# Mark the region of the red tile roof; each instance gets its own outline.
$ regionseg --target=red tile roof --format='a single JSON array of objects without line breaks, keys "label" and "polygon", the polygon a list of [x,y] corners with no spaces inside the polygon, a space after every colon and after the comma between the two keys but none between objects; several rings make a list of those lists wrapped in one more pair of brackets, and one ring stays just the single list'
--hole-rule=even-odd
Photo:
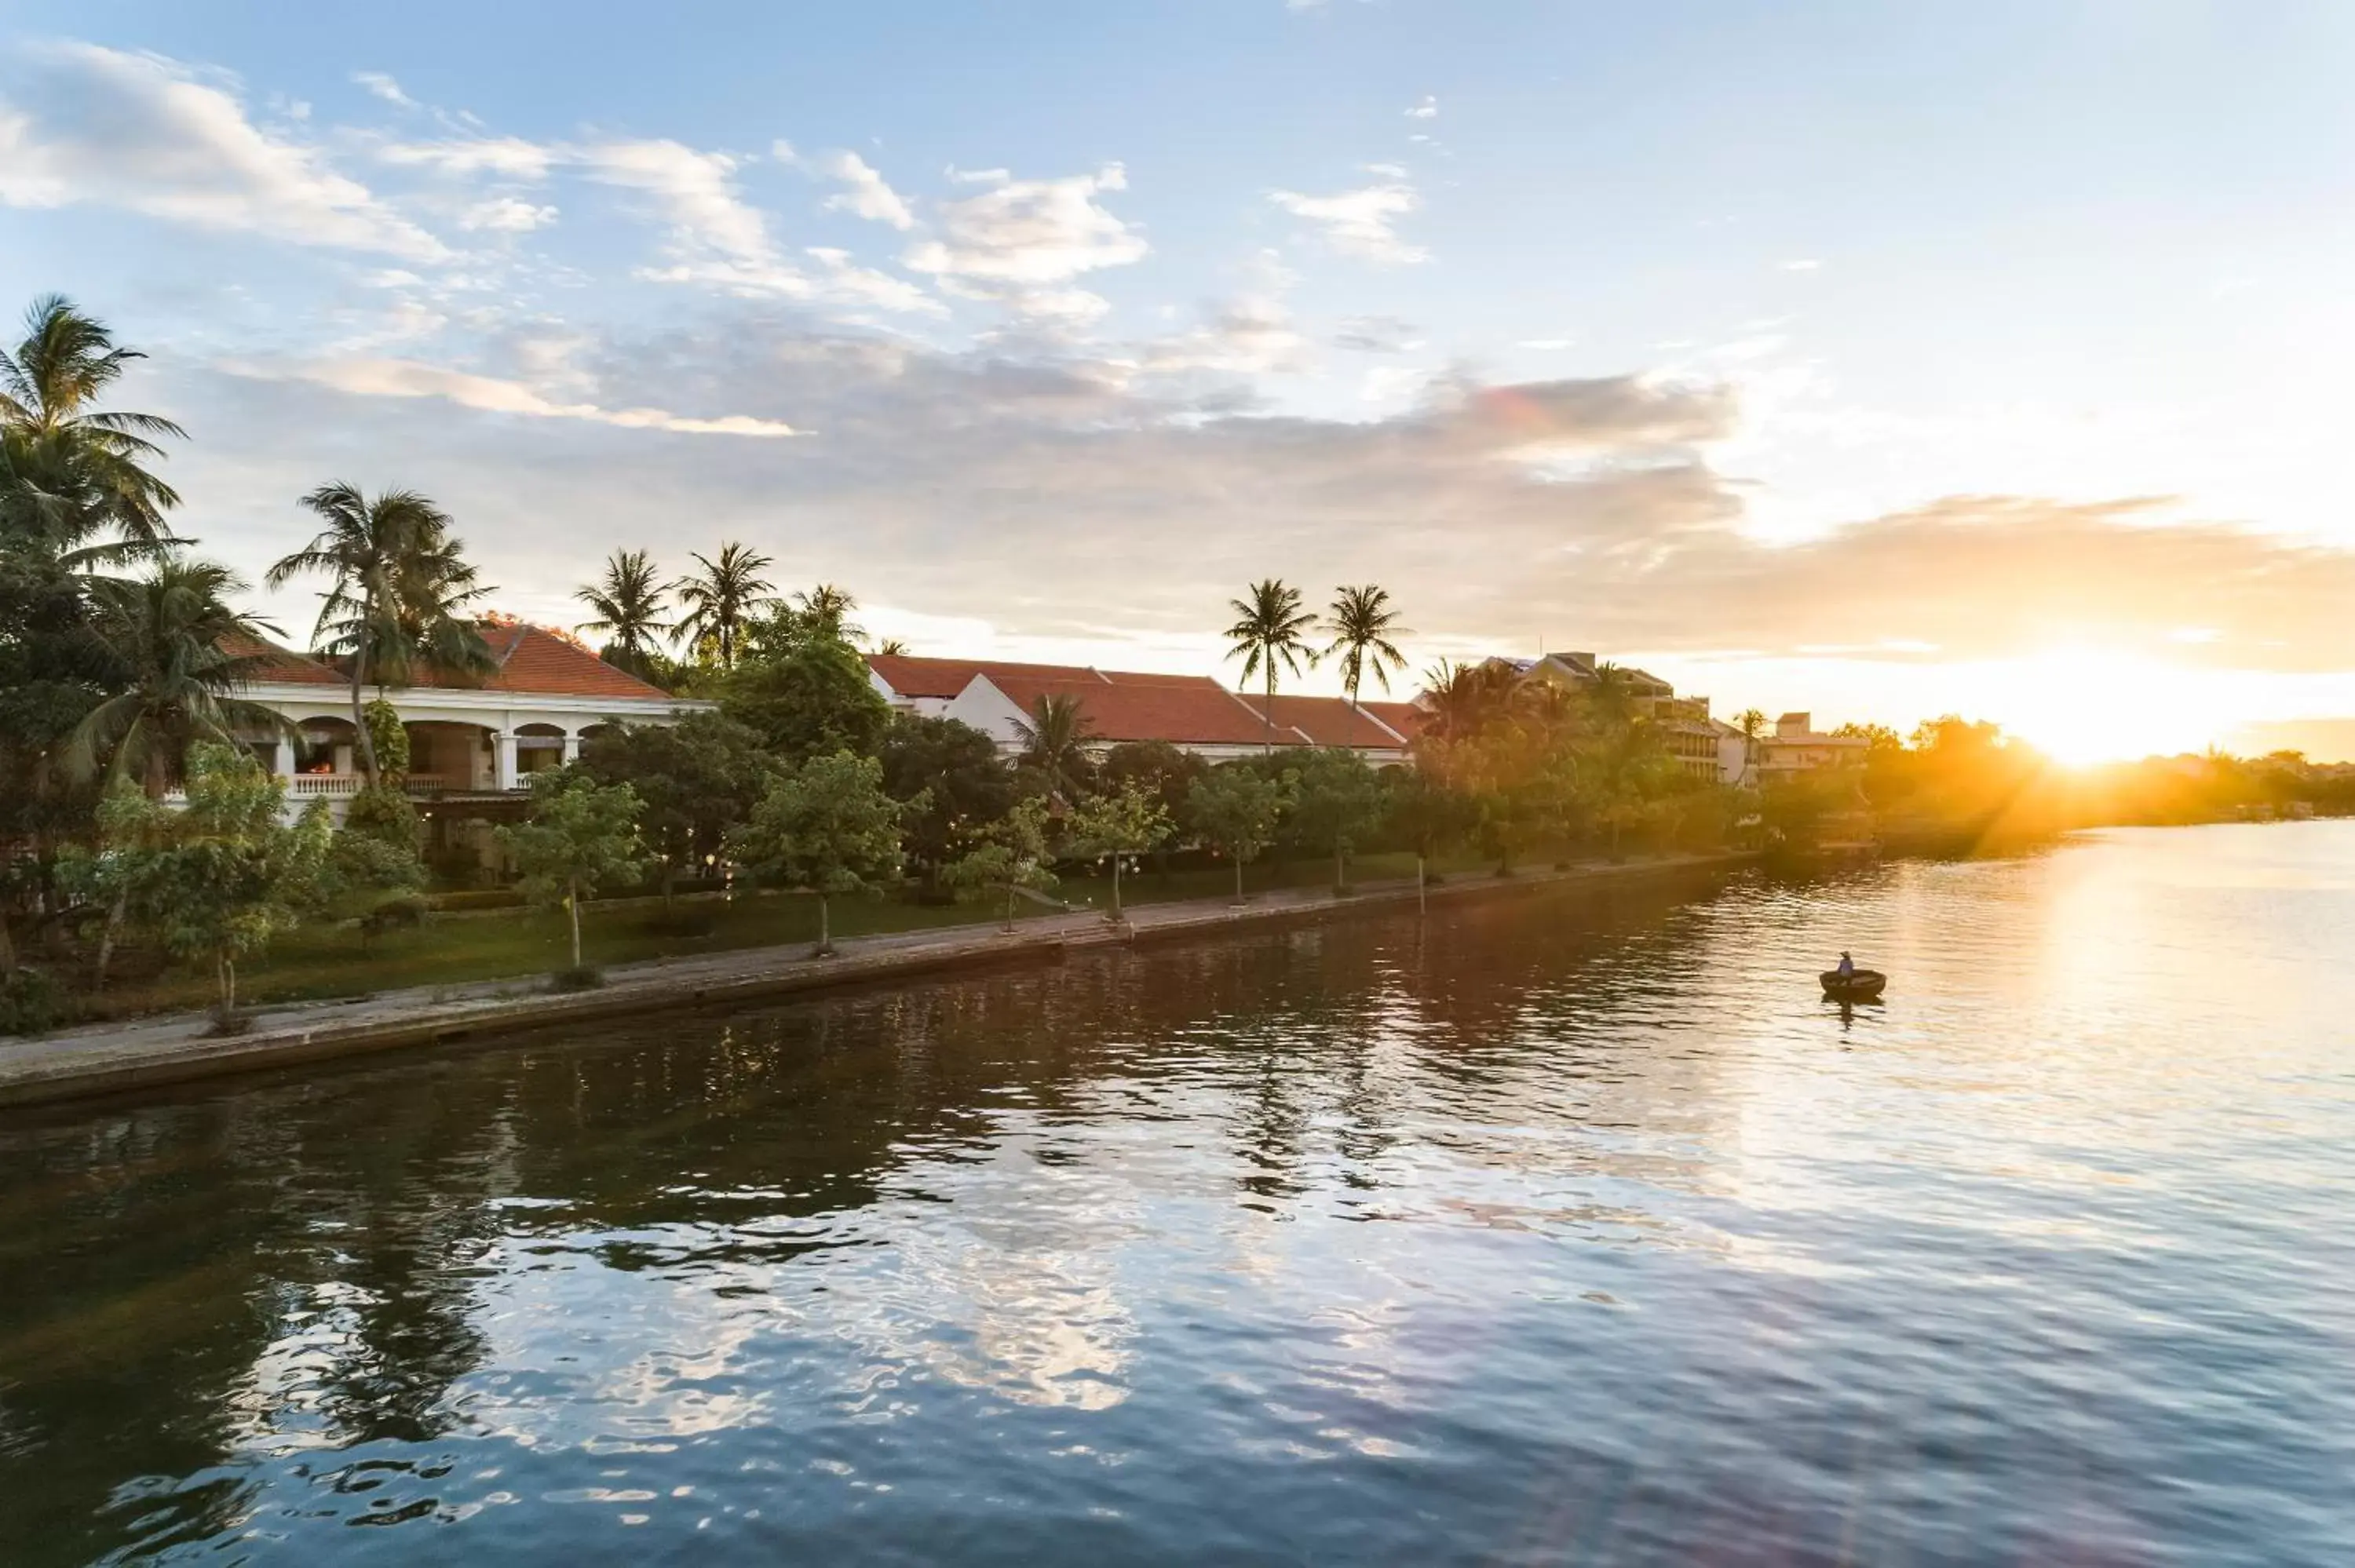
[{"label": "red tile roof", "polygon": [[[669,694],[608,663],[588,651],[537,627],[516,623],[479,628],[499,665],[497,672],[478,683],[483,689],[549,695],[668,701]],[[411,684],[464,686],[472,683],[463,679],[444,680],[429,676]]]},{"label": "red tile roof", "polygon": [[1209,677],[1136,672],[1102,671],[1090,667],[997,661],[946,659],[892,654],[868,654],[869,667],[900,697],[950,699],[961,694],[976,675],[1061,683],[1137,685],[1207,685],[1218,689],[1218,683]]},{"label": "red tile roof", "polygon": [[[1103,741],[1164,740],[1181,745],[1259,745],[1268,736],[1263,719],[1216,682],[1206,677],[1156,676],[1138,680],[1042,680],[1008,674],[990,676],[992,684],[1027,713],[1035,713],[1041,698],[1050,695],[1077,696],[1092,729],[1093,737]],[[1278,726],[1273,738],[1278,746],[1302,744],[1298,736]]]},{"label": "red tile roof", "polygon": [[[1307,743],[1318,746],[1343,746],[1362,749],[1398,749],[1401,741],[1373,717],[1353,709],[1345,699],[1336,697],[1279,694],[1274,698],[1273,712],[1279,732],[1289,728]],[[1238,699],[1256,715],[1266,712],[1264,696],[1259,694],[1242,693]]]},{"label": "red tile roof", "polygon": [[1412,743],[1428,718],[1426,711],[1413,702],[1362,702],[1361,706],[1381,723]]},{"label": "red tile roof", "polygon": [[249,668],[246,679],[254,683],[282,684],[314,684],[341,686],[346,684],[346,676],[322,662],[261,639],[232,635],[222,641],[222,651],[233,657],[254,657],[257,662]]}]

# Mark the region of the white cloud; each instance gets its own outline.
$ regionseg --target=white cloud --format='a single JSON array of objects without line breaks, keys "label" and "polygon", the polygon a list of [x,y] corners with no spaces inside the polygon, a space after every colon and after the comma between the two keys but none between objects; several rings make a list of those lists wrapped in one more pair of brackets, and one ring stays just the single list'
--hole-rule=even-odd
[{"label": "white cloud", "polygon": [[558,156],[557,150],[518,138],[507,137],[432,143],[392,143],[379,149],[378,155],[385,162],[403,166],[423,166],[452,176],[492,175],[529,182],[543,180]]},{"label": "white cloud", "polygon": [[593,180],[648,196],[657,212],[673,226],[675,237],[683,247],[711,251],[741,265],[771,262],[774,257],[763,217],[739,196],[733,176],[740,161],[729,154],[700,152],[672,140],[604,142],[578,150],[574,156]]},{"label": "white cloud", "polygon": [[512,197],[496,197],[475,204],[466,209],[459,220],[461,228],[470,230],[516,233],[527,232],[553,224],[558,217],[558,209],[554,206],[536,205]]},{"label": "white cloud", "polygon": [[1061,316],[1101,313],[1098,296],[1062,286],[1088,271],[1135,263],[1148,252],[1144,237],[1099,203],[1100,195],[1126,188],[1123,167],[1113,163],[1094,174],[1056,179],[1005,181],[972,197],[943,204],[939,211],[941,238],[922,240],[910,248],[902,260],[911,270],[934,275],[959,294],[999,301],[1024,313]]},{"label": "white cloud", "polygon": [[290,364],[232,362],[219,366],[230,374],[262,380],[294,380],[360,396],[441,399],[479,411],[540,418],[579,420],[634,429],[775,439],[802,434],[788,423],[739,415],[705,418],[684,417],[654,408],[605,408],[591,403],[558,403],[521,382],[474,374],[410,359],[381,357],[346,357]]},{"label": "white cloud", "polygon": [[350,79],[375,97],[400,107],[413,109],[420,106],[400,86],[396,79],[387,73],[372,71],[353,72]]},{"label": "white cloud", "polygon": [[336,171],[320,150],[259,127],[249,118],[230,78],[206,77],[161,56],[68,42],[28,49],[0,97],[0,203],[36,207],[100,204],[205,228],[257,232],[296,243],[382,252],[417,260],[437,260],[448,254],[440,240],[383,205],[362,185]]},{"label": "white cloud", "polygon": [[1320,226],[1328,245],[1343,253],[1387,264],[1413,264],[1428,259],[1425,249],[1401,241],[1393,226],[1396,220],[1417,210],[1421,198],[1412,185],[1401,181],[1391,181],[1329,196],[1314,196],[1281,190],[1269,193],[1269,199],[1287,213]]},{"label": "white cloud", "polygon": [[1357,352],[1385,355],[1406,352],[1423,346],[1416,325],[1395,317],[1380,315],[1359,315],[1342,319],[1332,340],[1335,346]]},{"label": "white cloud", "polygon": [[1001,167],[996,167],[974,170],[961,169],[952,164],[944,169],[945,177],[954,184],[1001,185],[1011,179],[1010,170]]},{"label": "white cloud", "polygon": [[1434,95],[1425,94],[1405,111],[1406,117],[1421,121],[1435,119],[1439,112],[1438,103]]},{"label": "white cloud", "polygon": [[[879,174],[855,153],[843,151],[809,160],[805,164],[814,173],[843,183],[847,188],[822,204],[828,210],[843,211],[905,231],[914,227],[914,215],[904,199],[890,188]],[[791,157],[791,148],[780,143],[781,155]]]},{"label": "white cloud", "polygon": [[805,251],[826,270],[815,291],[846,302],[871,304],[896,312],[945,314],[943,307],[917,285],[883,272],[857,265],[847,252],[833,248],[812,247]]},{"label": "white cloud", "polygon": [[1820,270],[1822,263],[1819,259],[1806,258],[1786,260],[1781,263],[1781,269],[1787,271],[1803,272]]}]

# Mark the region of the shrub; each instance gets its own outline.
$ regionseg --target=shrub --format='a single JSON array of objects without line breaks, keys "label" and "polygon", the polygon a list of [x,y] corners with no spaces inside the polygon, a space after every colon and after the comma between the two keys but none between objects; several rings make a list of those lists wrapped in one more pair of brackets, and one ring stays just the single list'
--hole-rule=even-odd
[{"label": "shrub", "polygon": [[42,1033],[67,1021],[73,1012],[68,992],[45,972],[32,968],[22,968],[0,984],[0,1035],[31,1035]]},{"label": "shrub", "polygon": [[602,971],[594,966],[579,965],[554,971],[549,978],[552,991],[570,993],[585,991],[601,988],[606,983]]}]

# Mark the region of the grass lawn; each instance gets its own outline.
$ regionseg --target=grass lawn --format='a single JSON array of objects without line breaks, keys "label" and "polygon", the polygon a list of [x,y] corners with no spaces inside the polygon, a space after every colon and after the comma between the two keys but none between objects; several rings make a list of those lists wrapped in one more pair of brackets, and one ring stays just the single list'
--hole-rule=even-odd
[{"label": "grass lawn", "polygon": [[[239,967],[240,1003],[322,999],[548,973],[569,963],[568,927],[561,911],[518,910],[438,920],[377,938],[365,950],[353,927],[317,926],[291,933]],[[583,958],[597,966],[816,940],[817,906],[807,895],[680,902],[677,912],[710,923],[703,935],[665,930],[658,905],[583,908]],[[830,925],[837,938],[993,922],[1003,906],[996,901],[931,907],[892,899],[853,897],[834,900]],[[215,998],[210,974],[173,968],[149,980],[117,985],[91,1011],[97,1017],[205,1007]],[[1123,878],[1123,901],[1132,905],[1231,896],[1232,871],[1213,867],[1157,874],[1149,868]],[[1329,860],[1265,861],[1246,869],[1247,892],[1330,886]],[[1057,893],[1078,907],[1108,908],[1112,884],[1107,874],[1067,877]],[[1366,882],[1412,877],[1412,855],[1370,854],[1353,862],[1353,879]],[[1454,875],[1481,870],[1467,862],[1433,866]],[[1050,912],[1025,900],[1017,906],[1025,919]]]}]

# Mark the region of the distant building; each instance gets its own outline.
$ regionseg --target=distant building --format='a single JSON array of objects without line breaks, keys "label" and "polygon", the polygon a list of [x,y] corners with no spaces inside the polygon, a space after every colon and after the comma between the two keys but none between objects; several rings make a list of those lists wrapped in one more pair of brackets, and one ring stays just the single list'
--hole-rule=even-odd
[{"label": "distant building", "polygon": [[1763,780],[1830,768],[1862,768],[1870,749],[1870,742],[1862,736],[1843,736],[1817,732],[1812,726],[1812,715],[1806,712],[1784,713],[1776,721],[1773,734],[1761,741],[1758,767]]},{"label": "distant building", "polygon": [[1344,698],[1279,694],[1270,711],[1261,694],[1236,694],[1211,677],[1098,670],[1091,667],[877,654],[868,656],[870,679],[888,703],[901,712],[955,719],[990,735],[1009,756],[1022,749],[1039,704],[1050,695],[1076,700],[1099,748],[1128,741],[1163,741],[1214,761],[1256,754],[1267,747],[1347,747],[1377,765],[1407,761],[1412,728],[1421,719],[1409,704],[1348,704]]},{"label": "distant building", "polygon": [[[1637,667],[1618,666],[1636,712],[1657,725],[1668,750],[1685,772],[1700,780],[1732,785],[1752,781],[1746,748],[1738,754],[1729,752],[1726,736],[1731,727],[1711,717],[1708,697],[1678,697],[1669,683]],[[1601,662],[1592,652],[1563,652],[1525,660],[1493,658],[1487,663],[1512,669],[1524,680],[1547,682],[1570,691],[1583,691],[1598,681]]]}]

